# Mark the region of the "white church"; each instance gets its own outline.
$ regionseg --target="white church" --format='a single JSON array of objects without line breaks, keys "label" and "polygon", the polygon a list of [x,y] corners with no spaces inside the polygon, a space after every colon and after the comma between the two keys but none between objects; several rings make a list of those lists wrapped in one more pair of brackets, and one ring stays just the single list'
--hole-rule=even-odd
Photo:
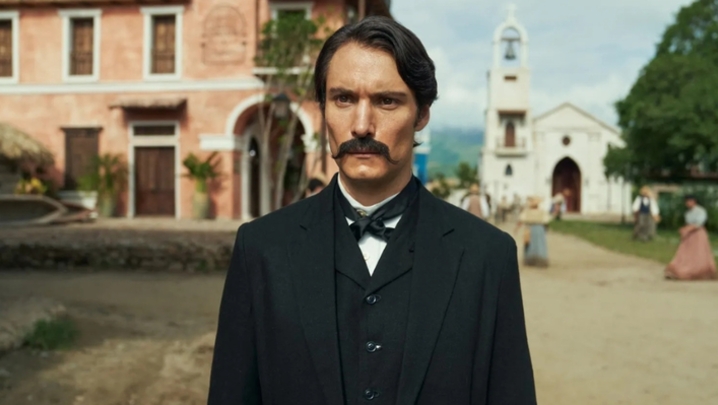
[{"label": "white church", "polygon": [[488,74],[488,101],[485,120],[485,140],[480,159],[480,172],[482,188],[498,204],[504,197],[511,203],[517,194],[523,202],[528,195],[536,195],[544,198],[543,204],[547,209],[552,196],[566,189],[571,190],[565,204],[568,212],[585,214],[619,214],[630,209],[630,186],[621,179],[611,180],[605,178],[603,160],[610,145],[623,146],[618,129],[600,120],[568,101],[535,117],[530,106],[531,72],[528,66],[528,38],[526,30],[516,19],[513,5],[507,19],[495,31],[493,42],[493,65]]}]

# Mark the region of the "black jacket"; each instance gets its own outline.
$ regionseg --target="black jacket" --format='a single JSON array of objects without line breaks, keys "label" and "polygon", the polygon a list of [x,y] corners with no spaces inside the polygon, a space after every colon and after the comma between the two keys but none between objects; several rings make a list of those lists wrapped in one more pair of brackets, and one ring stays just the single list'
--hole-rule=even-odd
[{"label": "black jacket", "polygon": [[[332,197],[336,186],[336,179],[319,194],[239,227],[222,298],[209,393],[208,405],[340,405],[345,403],[338,334],[334,262],[334,206]],[[438,199],[422,187],[419,197],[419,218],[417,224],[406,333],[397,389],[397,405],[531,405],[536,403],[533,374],[526,334],[515,243],[510,236],[472,215]]]}]

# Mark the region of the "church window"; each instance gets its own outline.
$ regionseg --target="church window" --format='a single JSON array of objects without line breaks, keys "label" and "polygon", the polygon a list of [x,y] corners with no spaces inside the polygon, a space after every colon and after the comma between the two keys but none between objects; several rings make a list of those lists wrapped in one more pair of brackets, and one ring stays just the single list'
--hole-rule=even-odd
[{"label": "church window", "polygon": [[505,129],[505,133],[504,146],[507,147],[515,147],[516,143],[515,126],[513,122],[508,122],[506,125]]},{"label": "church window", "polygon": [[517,81],[517,76],[512,75],[508,75],[504,77],[505,81]]},{"label": "church window", "polygon": [[565,136],[564,136],[562,140],[562,144],[565,146],[569,146],[571,142],[571,138],[567,135]]},{"label": "church window", "polygon": [[505,176],[507,177],[511,177],[513,174],[513,170],[511,164],[508,164],[505,169]]}]

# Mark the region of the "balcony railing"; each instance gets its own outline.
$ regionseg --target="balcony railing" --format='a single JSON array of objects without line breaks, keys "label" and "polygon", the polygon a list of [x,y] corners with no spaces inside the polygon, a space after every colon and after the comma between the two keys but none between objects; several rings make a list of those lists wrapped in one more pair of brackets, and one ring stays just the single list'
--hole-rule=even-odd
[{"label": "balcony railing", "polygon": [[527,153],[526,140],[525,138],[516,139],[513,145],[507,144],[505,138],[501,138],[496,140],[496,146],[495,150],[498,155],[523,155]]}]

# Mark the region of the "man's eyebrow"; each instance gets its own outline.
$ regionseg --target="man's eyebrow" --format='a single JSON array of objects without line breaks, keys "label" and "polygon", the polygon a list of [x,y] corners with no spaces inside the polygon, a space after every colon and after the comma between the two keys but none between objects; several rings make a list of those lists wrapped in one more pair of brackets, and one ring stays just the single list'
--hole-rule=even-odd
[{"label": "man's eyebrow", "polygon": [[385,91],[381,92],[376,92],[373,96],[377,97],[398,98],[404,98],[408,97],[408,93],[401,91]]},{"label": "man's eyebrow", "polygon": [[[401,91],[382,91],[372,94],[372,97],[376,97],[401,98],[408,98],[408,93]],[[330,88],[328,92],[329,96],[344,95],[352,95],[356,93],[351,90],[345,88],[339,87]]]},{"label": "man's eyebrow", "polygon": [[335,88],[330,88],[328,92],[329,95],[337,95],[354,94],[354,92],[348,89],[340,87],[333,87]]}]

